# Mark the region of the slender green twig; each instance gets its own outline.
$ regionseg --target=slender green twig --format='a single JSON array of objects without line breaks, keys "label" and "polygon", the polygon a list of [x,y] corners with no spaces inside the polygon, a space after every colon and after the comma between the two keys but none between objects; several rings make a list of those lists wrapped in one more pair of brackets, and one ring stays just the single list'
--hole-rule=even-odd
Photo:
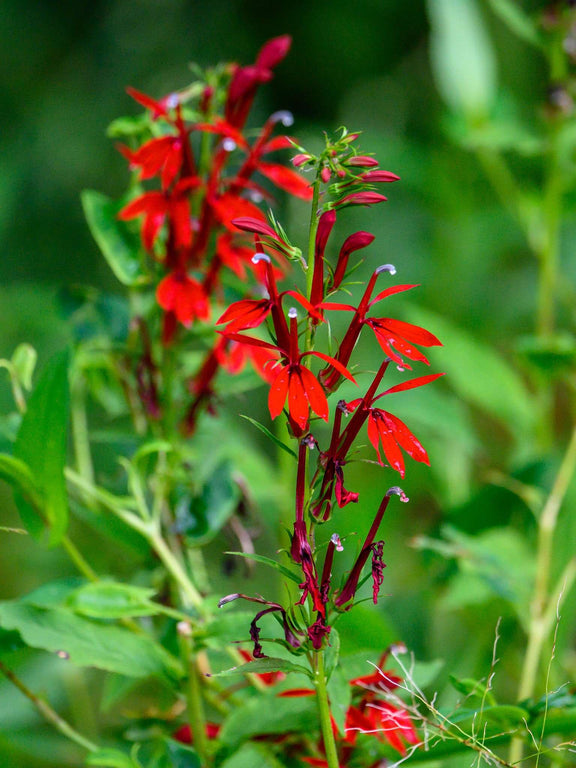
[{"label": "slender green twig", "polygon": [[34,706],[44,719],[66,737],[91,753],[98,750],[98,746],[85,737],[77,731],[53,709],[49,703],[29,689],[21,679],[10,669],[0,660],[0,671]]},{"label": "slender green twig", "polygon": [[210,754],[206,730],[206,723],[200,679],[200,674],[197,663],[197,654],[195,654],[192,639],[192,629],[190,624],[186,622],[179,622],[178,627],[178,633],[180,641],[182,659],[187,671],[187,687],[186,694],[189,724],[194,740],[194,744],[202,765],[208,767],[212,763]]},{"label": "slender green twig", "polygon": [[[550,571],[552,566],[554,537],[559,512],[570,482],[576,470],[576,427],[574,427],[569,444],[551,490],[538,521],[538,532],[535,581],[527,643],[518,691],[518,701],[530,698],[534,693],[544,645],[550,632],[558,601],[563,593],[556,591],[552,596],[549,592]],[[517,763],[522,759],[523,749],[523,740],[517,737],[512,740],[509,758],[510,763]],[[571,568],[566,576],[573,580]]]}]

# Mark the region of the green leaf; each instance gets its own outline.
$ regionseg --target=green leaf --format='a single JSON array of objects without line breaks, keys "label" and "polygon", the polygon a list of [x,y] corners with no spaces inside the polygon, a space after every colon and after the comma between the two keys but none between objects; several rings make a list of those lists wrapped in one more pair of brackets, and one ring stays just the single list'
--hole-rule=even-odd
[{"label": "green leaf", "polygon": [[14,449],[14,457],[27,464],[43,497],[42,518],[38,513],[38,508],[20,493],[16,493],[16,503],[25,526],[34,537],[41,538],[46,525],[49,529],[48,542],[51,546],[58,544],[66,532],[68,521],[67,493],[64,472],[66,464],[68,420],[69,412],[69,389],[68,376],[69,354],[67,350],[53,358],[46,367],[29,399],[26,412],[23,417]]},{"label": "green leaf", "polygon": [[97,766],[100,768],[138,768],[138,764],[131,759],[129,755],[116,749],[108,748],[100,749],[94,752],[90,753],[86,759],[86,765],[91,766]]},{"label": "green leaf", "polygon": [[263,694],[236,708],[225,722],[219,736],[222,743],[226,745],[233,746],[256,735],[294,733],[303,730],[313,738],[314,727],[317,722],[317,704],[314,697],[304,697],[300,698],[288,697],[278,697],[274,694]]},{"label": "green leaf", "polygon": [[472,123],[487,116],[494,102],[497,84],[496,62],[492,45],[476,0],[427,0],[428,11],[431,27],[430,47],[432,66],[439,91],[447,104],[454,112],[463,114]]},{"label": "green leaf", "polygon": [[66,654],[71,661],[79,666],[93,667],[119,673],[129,677],[146,677],[152,675],[162,676],[180,674],[181,670],[175,659],[147,636],[135,634],[126,629],[86,619],[61,608],[46,609],[16,601],[0,603],[0,625],[6,629],[17,630],[28,645],[54,653],[60,652]]},{"label": "green leaf", "polygon": [[288,672],[296,672],[310,675],[310,670],[303,666],[282,658],[267,657],[262,659],[257,659],[235,667],[211,675],[211,677],[225,677],[249,674],[259,674],[279,671]]},{"label": "green leaf", "polygon": [[232,475],[232,463],[226,460],[219,464],[203,487],[199,497],[190,497],[187,493],[182,497],[176,508],[177,524],[177,531],[185,534],[189,544],[195,546],[204,545],[213,539],[227,522],[237,507],[240,497],[240,491]]},{"label": "green leaf", "polygon": [[522,9],[517,2],[517,0],[488,0],[493,11],[508,27],[516,36],[522,39],[526,42],[540,48],[544,45],[535,23]]},{"label": "green leaf", "polygon": [[223,763],[221,768],[261,768],[284,768],[284,764],[279,762],[274,755],[270,748],[263,744],[249,743],[243,745],[234,755]]},{"label": "green leaf", "polygon": [[142,251],[139,238],[131,232],[125,224],[116,217],[126,201],[117,202],[96,191],[86,190],[81,195],[84,212],[91,232],[110,267],[119,281],[124,285],[131,286],[141,285],[148,282],[148,278],[142,267]]},{"label": "green leaf", "polygon": [[134,586],[117,582],[109,582],[103,581],[85,585],[72,593],[66,601],[68,607],[76,613],[89,617],[106,619],[141,616],[152,616],[162,612],[162,606],[155,605],[151,600],[155,590],[147,588]]},{"label": "green leaf", "polygon": [[24,462],[7,454],[0,454],[0,478],[14,487],[26,502],[29,505],[36,510],[39,515],[42,513],[43,505],[43,499],[28,465]]},{"label": "green leaf", "polygon": [[467,402],[480,408],[505,425],[519,441],[525,442],[532,428],[537,410],[534,406],[533,399],[521,378],[507,361],[497,351],[439,315],[410,305],[410,319],[429,329],[439,337],[445,349],[429,351],[433,364],[446,372],[445,381]]},{"label": "green leaf", "polygon": [[207,647],[220,649],[228,644],[249,639],[249,630],[250,624],[254,618],[254,611],[232,611],[230,612],[221,612],[202,625],[202,628],[195,637],[196,642],[201,642]]},{"label": "green leaf", "polygon": [[246,415],[241,414],[241,417],[253,424],[254,426],[262,432],[278,446],[292,456],[297,460],[297,455],[290,447],[285,444],[277,437],[266,427],[262,424],[254,419]]},{"label": "green leaf", "polygon": [[229,551],[224,554],[242,557],[251,560],[268,565],[276,570],[287,578],[298,584],[302,582],[302,577],[294,572],[271,558],[265,556],[252,553],[240,552],[235,552]]}]

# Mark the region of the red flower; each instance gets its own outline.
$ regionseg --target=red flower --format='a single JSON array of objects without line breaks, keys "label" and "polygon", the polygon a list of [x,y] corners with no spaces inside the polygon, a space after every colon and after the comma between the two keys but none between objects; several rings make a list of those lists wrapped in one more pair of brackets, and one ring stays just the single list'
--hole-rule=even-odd
[{"label": "red flower", "polygon": [[179,322],[186,326],[190,325],[194,319],[207,320],[210,313],[209,303],[201,284],[193,278],[189,277],[185,271],[178,270],[168,274],[157,287],[156,296],[158,303],[165,311],[174,313]]},{"label": "red flower", "polygon": [[180,136],[164,136],[158,138],[154,138],[142,145],[138,150],[133,151],[123,145],[119,146],[120,151],[129,161],[131,168],[140,168],[139,179],[144,180],[149,179],[161,172],[162,188],[167,189],[181,170],[184,154],[183,142]]},{"label": "red flower", "polygon": [[364,321],[373,330],[380,345],[386,355],[399,365],[410,368],[401,357],[402,354],[412,360],[429,364],[428,358],[412,345],[417,344],[427,347],[441,345],[440,341],[430,332],[418,326],[405,322],[388,318],[369,318]]},{"label": "red flower", "polygon": [[200,180],[194,177],[189,177],[178,182],[171,192],[152,191],[144,193],[132,201],[119,212],[118,218],[125,220],[145,216],[142,228],[142,239],[147,250],[152,250],[155,241],[164,223],[168,220],[174,237],[174,243],[176,247],[189,247],[192,239],[192,230],[190,214],[190,206],[188,196],[191,189],[196,188],[201,184]]}]

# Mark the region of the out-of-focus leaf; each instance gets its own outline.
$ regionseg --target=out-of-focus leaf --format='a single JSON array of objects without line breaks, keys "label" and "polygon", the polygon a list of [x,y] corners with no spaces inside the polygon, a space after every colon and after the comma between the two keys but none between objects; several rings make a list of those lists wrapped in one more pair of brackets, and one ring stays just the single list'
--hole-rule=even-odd
[{"label": "out-of-focus leaf", "polygon": [[155,590],[121,583],[104,581],[88,584],[76,590],[68,596],[66,603],[68,607],[76,613],[87,617],[107,619],[115,618],[156,615],[161,612],[162,606],[155,605],[151,600]]},{"label": "out-of-focus leaf", "polygon": [[207,623],[203,625],[197,637],[197,642],[202,642],[208,647],[219,649],[228,644],[244,640],[249,640],[249,628],[251,623],[254,618],[255,612],[241,611],[232,611],[228,612],[223,612],[211,618]]},{"label": "out-of-focus leaf", "polygon": [[533,20],[523,11],[517,1],[513,0],[488,0],[491,7],[494,12],[508,27],[516,36],[522,39],[526,42],[541,48],[543,43],[537,27]]},{"label": "out-of-focus leaf", "polygon": [[434,332],[444,344],[445,349],[431,350],[429,354],[435,366],[446,372],[445,380],[462,399],[480,408],[506,426],[520,442],[528,437],[534,422],[536,409],[532,398],[521,378],[506,360],[495,350],[438,315],[410,305],[410,319]]},{"label": "out-of-focus leaf", "polygon": [[233,746],[256,735],[294,733],[300,731],[310,733],[311,724],[317,722],[317,704],[313,697],[278,697],[274,694],[265,694],[247,702],[241,707],[236,708],[225,722],[220,734],[220,739],[225,745]]},{"label": "out-of-focus leaf", "polygon": [[68,523],[68,509],[66,485],[64,475],[66,463],[68,419],[69,413],[69,390],[68,373],[69,355],[67,350],[53,358],[46,367],[29,399],[26,412],[23,417],[14,449],[15,458],[27,464],[42,495],[43,500],[42,517],[38,513],[38,509],[21,494],[16,494],[16,503],[24,524],[33,536],[40,538],[46,526],[48,527],[48,543],[53,546],[59,543],[66,531]]},{"label": "out-of-focus leaf", "polygon": [[133,761],[129,755],[116,749],[106,748],[92,752],[87,756],[85,764],[88,766],[96,766],[99,768],[139,768],[139,764]]},{"label": "out-of-focus leaf", "polygon": [[497,84],[496,61],[489,36],[476,0],[428,0],[427,4],[432,33],[430,47],[433,70],[438,88],[447,105],[456,113],[461,113],[473,123],[489,114],[495,99]]},{"label": "out-of-focus leaf", "polygon": [[183,496],[176,509],[177,520],[176,525],[178,532],[184,533],[189,544],[197,546],[205,544],[214,538],[226,523],[237,507],[240,497],[240,491],[232,476],[231,462],[225,461],[218,466],[203,487],[199,497]]},{"label": "out-of-focus leaf", "polygon": [[331,705],[331,713],[340,734],[343,735],[345,726],[346,714],[351,701],[352,693],[352,687],[344,675],[340,668],[336,668],[332,673],[328,682],[327,689],[329,698]]},{"label": "out-of-focus leaf", "polygon": [[283,768],[283,764],[279,762],[269,748],[263,744],[250,743],[244,745],[230,758],[223,763],[221,768]]},{"label": "out-of-focus leaf", "polygon": [[541,339],[537,337],[523,337],[517,343],[516,348],[518,352],[527,362],[547,375],[559,375],[573,372],[576,361],[576,338],[569,333],[557,334],[551,338]]},{"label": "out-of-focus leaf", "polygon": [[0,478],[11,485],[20,493],[22,497],[29,506],[36,510],[38,515],[42,514],[43,506],[43,500],[42,495],[35,481],[29,466],[21,460],[7,454],[0,454]]},{"label": "out-of-focus leaf", "polygon": [[123,285],[132,286],[146,284],[148,278],[142,266],[142,250],[138,237],[131,232],[124,222],[120,221],[116,216],[125,203],[115,201],[98,192],[91,190],[85,190],[81,197],[86,218],[91,232],[114,274]]},{"label": "out-of-focus leaf", "polygon": [[159,676],[180,674],[181,670],[176,660],[148,636],[135,634],[126,629],[86,619],[61,608],[46,609],[15,601],[0,603],[0,623],[4,628],[17,630],[28,645],[54,653],[63,653],[74,663],[80,666],[95,667],[133,677]]},{"label": "out-of-focus leaf", "polygon": [[37,352],[30,344],[22,343],[17,347],[12,356],[11,361],[19,381],[25,389],[30,390],[32,387],[32,379],[37,360]]}]

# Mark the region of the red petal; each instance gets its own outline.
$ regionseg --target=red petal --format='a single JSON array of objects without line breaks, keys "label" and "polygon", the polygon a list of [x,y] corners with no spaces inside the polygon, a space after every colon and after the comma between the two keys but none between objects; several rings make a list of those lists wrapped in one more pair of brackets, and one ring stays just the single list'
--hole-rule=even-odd
[{"label": "red petal", "polygon": [[268,405],[270,413],[272,419],[275,419],[282,411],[288,395],[289,376],[288,367],[283,367],[273,381],[269,392],[268,401]]},{"label": "red petal", "polygon": [[306,180],[295,171],[282,165],[272,164],[262,162],[258,164],[258,171],[275,184],[282,189],[295,196],[308,201],[312,199],[313,195],[313,189],[307,180]]},{"label": "red petal", "polygon": [[419,387],[431,382],[444,375],[444,373],[439,373],[419,377],[403,382],[390,388],[376,398],[375,397],[373,402],[383,396],[386,395]]},{"label": "red petal", "polygon": [[302,365],[299,370],[305,393],[311,408],[314,413],[327,422],[329,412],[327,400],[326,396],[320,384],[312,372]]},{"label": "red petal", "polygon": [[442,343],[433,334],[421,327],[407,322],[386,318],[380,318],[379,323],[392,334],[396,336],[400,336],[410,342],[426,346],[442,346]]},{"label": "red petal", "polygon": [[288,393],[288,403],[290,416],[303,431],[306,427],[309,416],[309,405],[304,386],[300,373],[300,365],[289,372]]},{"label": "red petal", "polygon": [[265,43],[260,50],[256,60],[256,66],[265,69],[273,69],[285,58],[290,48],[292,40],[291,35],[283,35],[273,38]]},{"label": "red petal", "polygon": [[265,144],[262,149],[262,154],[265,154],[284,149],[293,149],[294,145],[291,139],[287,136],[278,136],[273,138]]},{"label": "red petal", "polygon": [[389,296],[412,289],[419,286],[417,284],[413,285],[399,285],[388,288],[383,291],[370,301],[368,306],[370,307],[377,302],[378,302]]},{"label": "red petal", "polygon": [[279,241],[279,237],[272,227],[264,221],[250,217],[239,217],[233,219],[231,223],[238,229],[248,232],[267,236]]},{"label": "red petal", "polygon": [[353,383],[356,384],[354,377],[350,373],[338,360],[323,353],[313,351],[311,352],[305,352],[302,356],[309,354],[316,356],[333,366],[335,369]]},{"label": "red petal", "polygon": [[426,451],[419,441],[402,421],[397,417],[387,412],[383,412],[387,425],[392,431],[394,438],[410,457],[415,460],[429,465],[429,459]]}]

